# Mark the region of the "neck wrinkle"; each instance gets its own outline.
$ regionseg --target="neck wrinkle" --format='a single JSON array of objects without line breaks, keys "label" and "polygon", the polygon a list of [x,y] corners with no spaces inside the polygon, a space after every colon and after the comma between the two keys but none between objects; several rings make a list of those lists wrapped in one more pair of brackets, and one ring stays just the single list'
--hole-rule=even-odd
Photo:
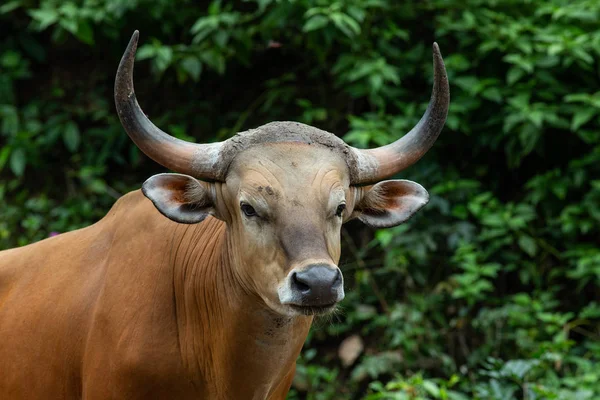
[{"label": "neck wrinkle", "polygon": [[175,311],[179,338],[179,346],[183,363],[190,376],[192,382],[203,387],[216,380],[215,374],[218,369],[217,363],[219,350],[212,344],[221,342],[215,339],[223,334],[224,319],[227,314],[224,309],[228,300],[236,297],[234,283],[231,278],[228,257],[223,257],[226,240],[226,229],[224,223],[209,216],[205,221],[199,224],[178,226],[173,237],[174,248],[171,259],[174,265],[174,282]]},{"label": "neck wrinkle", "polygon": [[[184,367],[188,372],[190,379],[200,393],[211,398],[268,398],[281,382],[293,375],[295,364],[311,324],[313,317],[283,317],[274,313],[256,295],[247,292],[252,289],[239,281],[235,269],[236,255],[231,248],[233,242],[225,223],[210,216],[198,225],[179,225],[173,237],[171,260],[174,264],[174,282],[175,310],[179,339],[179,346]],[[256,390],[252,397],[240,391]]]}]

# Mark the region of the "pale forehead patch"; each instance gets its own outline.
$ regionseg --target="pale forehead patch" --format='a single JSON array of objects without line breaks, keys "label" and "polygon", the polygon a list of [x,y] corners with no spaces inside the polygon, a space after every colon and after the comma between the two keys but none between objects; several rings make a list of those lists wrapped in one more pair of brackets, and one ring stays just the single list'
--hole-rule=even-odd
[{"label": "pale forehead patch", "polygon": [[238,197],[261,199],[257,204],[276,202],[284,200],[284,204],[294,207],[300,207],[307,206],[316,202],[328,205],[333,202],[337,203],[345,199],[345,191],[350,182],[347,165],[339,154],[328,148],[300,143],[272,143],[257,146],[241,152],[234,162],[230,170],[229,179],[232,185],[231,189],[238,192]]},{"label": "pale forehead patch", "polygon": [[230,169],[240,176],[251,177],[255,171],[280,178],[284,176],[299,179],[317,174],[331,174],[336,172],[340,178],[349,177],[348,167],[343,157],[336,150],[318,145],[292,142],[270,143],[253,147],[239,153]]},{"label": "pale forehead patch", "polygon": [[272,122],[255,129],[253,129],[239,133],[225,142],[224,146],[219,153],[219,164],[225,164],[227,170],[232,167],[239,156],[247,150],[257,147],[261,148],[273,144],[303,144],[308,145],[314,148],[322,148],[329,149],[332,153],[336,153],[346,165],[349,174],[351,178],[357,175],[358,171],[358,166],[356,158],[356,152],[342,140],[332,133],[301,123],[283,121],[285,122]]}]

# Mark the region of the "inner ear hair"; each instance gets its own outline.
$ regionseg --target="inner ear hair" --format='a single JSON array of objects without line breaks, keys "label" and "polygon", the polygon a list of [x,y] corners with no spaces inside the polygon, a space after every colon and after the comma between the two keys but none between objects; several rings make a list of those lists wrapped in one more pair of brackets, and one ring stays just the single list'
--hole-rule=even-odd
[{"label": "inner ear hair", "polygon": [[210,194],[207,189],[203,184],[198,181],[194,180],[187,183],[184,193],[184,200],[186,204],[195,208],[200,208],[205,207],[211,205]]},{"label": "inner ear hair", "polygon": [[368,212],[374,214],[384,214],[387,212],[384,206],[389,199],[387,197],[387,191],[386,187],[382,186],[374,185],[369,186],[361,188],[362,195],[357,205],[357,210],[364,212]]},{"label": "inner ear hair", "polygon": [[376,187],[371,190],[367,191],[359,204],[359,208],[364,211],[368,210],[372,212],[379,213],[385,213],[385,210],[382,209],[381,206],[386,200],[384,195],[381,192],[381,188]]}]

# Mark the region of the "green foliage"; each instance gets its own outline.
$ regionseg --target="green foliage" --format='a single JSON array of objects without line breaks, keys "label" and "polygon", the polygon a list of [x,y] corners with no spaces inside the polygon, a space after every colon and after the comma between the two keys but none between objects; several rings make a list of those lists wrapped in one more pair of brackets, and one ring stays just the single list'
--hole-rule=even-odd
[{"label": "green foliage", "polygon": [[[451,106],[446,127],[436,145],[422,161],[401,175],[424,185],[431,192],[431,203],[406,225],[373,233],[352,222],[344,232],[344,272],[348,294],[341,313],[329,321],[317,321],[301,358],[290,399],[600,399],[600,297],[600,101],[598,60],[600,56],[600,4],[595,0],[441,0],[419,1],[368,0],[261,0],[193,2],[189,0],[74,0],[8,1],[0,4],[0,173],[0,249],[24,244],[89,224],[101,218],[115,199],[161,169],[139,153],[121,129],[112,104],[113,77],[122,52],[134,28],[142,32],[135,79],[139,101],[155,123],[181,139],[209,142],[273,120],[298,120],[342,135],[352,145],[363,147],[386,144],[410,129],[425,111],[431,84],[431,42],[438,41],[445,59],[451,85]],[[355,334],[364,341],[364,352],[353,365],[343,366],[337,354],[341,340]]]}]

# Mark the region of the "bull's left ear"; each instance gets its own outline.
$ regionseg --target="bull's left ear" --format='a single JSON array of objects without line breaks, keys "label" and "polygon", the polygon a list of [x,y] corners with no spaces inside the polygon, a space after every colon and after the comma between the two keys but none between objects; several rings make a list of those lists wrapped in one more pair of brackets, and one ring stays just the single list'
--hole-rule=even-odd
[{"label": "bull's left ear", "polygon": [[164,216],[176,222],[188,224],[198,223],[202,221],[209,215],[215,215],[214,198],[214,194],[210,183],[202,182],[188,175],[169,173],[165,173],[153,176],[145,181],[142,187],[142,192]]},{"label": "bull's left ear", "polygon": [[429,194],[422,186],[414,182],[406,180],[390,180],[381,182],[371,186],[358,188],[356,203],[351,218],[358,218],[367,225],[376,228],[384,228],[396,226],[406,221],[429,201]]}]

